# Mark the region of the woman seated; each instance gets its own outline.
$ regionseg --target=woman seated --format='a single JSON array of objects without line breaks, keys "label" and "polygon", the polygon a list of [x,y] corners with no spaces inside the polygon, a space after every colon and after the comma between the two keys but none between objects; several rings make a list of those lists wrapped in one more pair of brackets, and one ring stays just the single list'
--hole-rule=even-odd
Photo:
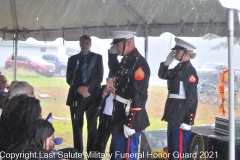
[{"label": "woman seated", "polygon": [[25,95],[19,95],[21,96],[16,96],[11,98],[8,104],[9,112],[3,116],[1,117],[0,128],[0,151],[4,151],[10,147],[14,143],[18,142],[22,135],[24,135],[29,125],[29,124],[38,119],[41,117],[41,111],[42,111],[39,100],[36,99],[32,97],[29,97]]},{"label": "woman seated", "polygon": [[33,159],[48,160],[69,159],[81,159],[80,154],[76,150],[72,148],[68,148],[61,150],[60,149],[57,153],[55,152],[51,152],[51,148],[53,147],[54,141],[53,143],[54,133],[54,129],[51,123],[50,123],[46,120],[42,119],[38,119],[38,120],[32,123],[24,136],[21,141],[11,147],[10,148],[7,152],[8,153],[16,153],[13,155],[21,155],[21,157],[15,158],[13,159],[19,159],[17,160],[26,159],[30,160]]}]

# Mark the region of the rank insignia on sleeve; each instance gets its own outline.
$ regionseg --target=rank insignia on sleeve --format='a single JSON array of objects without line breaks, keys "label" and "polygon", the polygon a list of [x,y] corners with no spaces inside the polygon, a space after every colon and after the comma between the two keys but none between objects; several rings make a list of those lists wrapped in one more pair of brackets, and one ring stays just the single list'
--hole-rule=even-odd
[{"label": "rank insignia on sleeve", "polygon": [[135,80],[139,81],[143,80],[145,76],[145,72],[143,71],[141,67],[140,67],[135,71],[134,76]]},{"label": "rank insignia on sleeve", "polygon": [[196,77],[195,79],[194,75],[191,75],[189,79],[190,84],[191,83],[195,83],[196,81]]}]

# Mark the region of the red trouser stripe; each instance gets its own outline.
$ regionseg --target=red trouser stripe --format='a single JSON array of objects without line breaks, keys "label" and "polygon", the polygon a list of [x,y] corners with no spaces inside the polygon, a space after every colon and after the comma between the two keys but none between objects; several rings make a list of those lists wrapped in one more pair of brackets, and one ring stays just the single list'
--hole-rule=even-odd
[{"label": "red trouser stripe", "polygon": [[[183,130],[181,129],[179,129],[179,155],[182,155],[183,149]],[[181,157],[183,156],[180,156],[179,160],[183,160],[182,159]]]},{"label": "red trouser stripe", "polygon": [[126,156],[126,160],[130,159],[129,158],[129,155],[128,155],[130,152],[130,137],[128,135],[127,142],[127,148],[126,153],[128,153]]}]

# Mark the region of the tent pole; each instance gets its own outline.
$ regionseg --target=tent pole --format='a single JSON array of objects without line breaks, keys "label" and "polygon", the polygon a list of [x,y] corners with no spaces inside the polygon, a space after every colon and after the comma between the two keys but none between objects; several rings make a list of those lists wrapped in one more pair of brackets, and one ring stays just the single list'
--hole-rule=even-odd
[{"label": "tent pole", "polygon": [[14,58],[14,65],[13,76],[13,80],[17,80],[17,57],[18,43],[18,34],[16,34],[18,33],[14,34],[15,49]]},{"label": "tent pole", "polygon": [[228,94],[229,100],[229,160],[235,160],[235,124],[234,105],[234,74],[233,59],[234,49],[233,45],[234,37],[234,10],[232,9],[228,9],[228,67],[229,65],[228,74],[228,86],[229,90]]},{"label": "tent pole", "polygon": [[145,58],[148,63],[148,30],[146,26],[145,28],[146,33],[145,31],[146,34],[145,37]]},{"label": "tent pole", "polygon": [[15,33],[14,34],[15,50],[14,60],[13,75],[13,80],[16,80],[17,78],[17,53],[18,45],[17,47],[18,41],[18,25],[17,20],[16,7],[15,0],[11,0],[11,8],[13,21]]}]

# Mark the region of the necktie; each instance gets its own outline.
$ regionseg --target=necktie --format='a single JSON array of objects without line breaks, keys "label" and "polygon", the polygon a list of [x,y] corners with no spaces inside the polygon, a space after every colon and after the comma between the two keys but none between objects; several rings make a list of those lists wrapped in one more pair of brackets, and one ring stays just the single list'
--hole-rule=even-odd
[{"label": "necktie", "polygon": [[82,80],[83,84],[86,84],[87,82],[87,56],[84,56],[84,59],[82,67]]}]

